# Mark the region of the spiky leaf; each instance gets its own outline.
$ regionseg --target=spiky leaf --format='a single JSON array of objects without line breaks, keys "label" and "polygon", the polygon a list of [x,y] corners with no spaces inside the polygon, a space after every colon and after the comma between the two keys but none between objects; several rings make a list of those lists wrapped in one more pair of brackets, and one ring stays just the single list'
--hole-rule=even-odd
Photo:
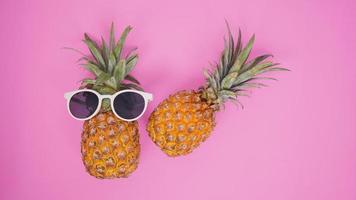
[{"label": "spiky leaf", "polygon": [[266,59],[270,57],[273,57],[273,55],[267,54],[263,55],[262,55],[255,58],[249,61],[244,65],[241,68],[239,72],[240,73],[242,73],[250,69],[251,68],[252,68]]},{"label": "spiky leaf", "polygon": [[144,90],[139,86],[135,84],[128,83],[124,83],[120,85],[122,89],[134,89],[142,91]]},{"label": "spiky leaf", "polygon": [[[102,43],[102,53],[103,51],[102,55],[104,60],[105,65],[104,66],[106,69],[108,65],[109,55],[110,57],[110,52],[106,43],[103,37],[101,37]],[[107,68],[106,71],[108,70]]]},{"label": "spiky leaf", "polygon": [[241,31],[239,28],[238,39],[236,45],[235,51],[234,54],[235,54],[233,60],[236,60],[238,55],[241,53],[242,45],[241,34],[242,36]]},{"label": "spiky leaf", "polygon": [[91,53],[97,62],[99,63],[100,67],[104,67],[105,65],[104,59],[101,53],[97,44],[85,33],[84,36],[84,41],[87,45]]},{"label": "spiky leaf", "polygon": [[112,74],[113,72],[113,70],[116,64],[116,58],[113,53],[114,52],[110,52],[109,58],[108,61],[108,73]]},{"label": "spiky leaf", "polygon": [[95,79],[85,78],[87,79],[83,79],[81,82],[85,84],[95,84],[96,80]]},{"label": "spiky leaf", "polygon": [[116,90],[107,86],[101,86],[95,85],[97,86],[93,86],[93,89],[97,91],[101,94],[113,94],[117,92]]},{"label": "spiky leaf", "polygon": [[101,73],[96,79],[96,85],[100,85],[102,84],[111,78],[111,76],[109,74],[105,73]]},{"label": "spiky leaf", "polygon": [[121,57],[121,55],[124,43],[129,32],[130,32],[132,28],[133,27],[129,26],[127,27],[126,27],[121,36],[114,49],[114,53],[116,57],[116,58],[118,61]]},{"label": "spiky leaf", "polygon": [[243,73],[239,75],[236,79],[234,83],[234,85],[239,84],[241,82],[248,80],[248,79],[253,77],[258,74],[262,72],[259,72],[264,69],[266,69],[270,67],[275,66],[275,64],[271,62],[264,62],[257,65]]},{"label": "spiky leaf", "polygon": [[125,81],[126,80],[130,81],[138,85],[140,85],[140,83],[136,78],[131,75],[126,75],[125,77]]},{"label": "spiky leaf", "polygon": [[124,88],[135,88],[141,90],[140,84],[138,80],[129,74],[135,66],[139,57],[135,51],[137,49],[132,49],[125,57],[125,59],[121,58],[124,44],[128,34],[132,28],[129,26],[125,28],[119,40],[115,42],[114,24],[111,23],[109,43],[107,43],[102,36],[100,45],[99,45],[85,33],[83,41],[84,41],[88,47],[92,55],[93,56],[87,56],[85,55],[79,60],[84,62],[83,67],[95,75],[95,79],[86,79],[81,82],[81,88],[90,88],[95,90],[102,94],[112,94]]},{"label": "spiky leaf", "polygon": [[236,93],[230,90],[220,90],[219,93],[218,97],[219,96],[224,100],[231,99],[235,99],[236,97]]},{"label": "spiky leaf", "polygon": [[230,73],[226,76],[224,78],[221,83],[222,88],[225,89],[229,89],[233,84],[235,80],[238,75],[238,73],[237,72],[233,72],[231,73]]},{"label": "spiky leaf", "polygon": [[254,45],[255,36],[253,35],[250,39],[245,47],[237,57],[235,62],[232,67],[231,66],[230,72],[239,72],[239,71],[242,66],[246,61],[252,49],[253,43]]},{"label": "spiky leaf", "polygon": [[110,79],[107,80],[103,83],[106,85],[114,89],[117,89],[119,84],[113,76],[111,76]]},{"label": "spiky leaf", "polygon": [[92,63],[89,62],[81,65],[85,66],[83,67],[92,73],[97,77],[101,75],[100,74],[104,73],[98,66]]},{"label": "spiky leaf", "polygon": [[124,79],[125,75],[126,61],[123,59],[121,59],[117,64],[114,69],[114,76],[116,80],[118,83],[122,81]]},{"label": "spiky leaf", "polygon": [[129,58],[135,55],[136,54],[138,54],[136,52],[137,48],[134,48],[130,50],[129,51],[126,56],[125,58],[128,60],[129,60]]},{"label": "spiky leaf", "polygon": [[203,71],[207,81],[206,85],[202,90],[202,97],[206,99],[208,103],[211,103],[213,107],[218,107],[223,106],[223,103],[227,100],[233,100],[240,104],[236,96],[248,96],[246,88],[257,87],[263,87],[267,85],[261,83],[255,82],[261,79],[274,79],[267,77],[258,77],[258,75],[271,71],[278,71],[287,70],[284,68],[276,67],[277,63],[270,62],[265,60],[272,56],[267,54],[265,55],[258,56],[249,61],[248,58],[252,49],[255,39],[254,35],[250,38],[246,46],[242,47],[241,37],[241,33],[240,29],[236,45],[234,43],[234,39],[227,23],[228,31],[228,40],[225,40],[225,46],[215,70],[211,73],[209,70]]},{"label": "spiky leaf", "polygon": [[81,81],[80,89],[82,89],[88,87],[90,85],[95,85],[96,81],[96,80],[88,78],[84,79]]},{"label": "spiky leaf", "polygon": [[110,33],[110,39],[109,44],[110,52],[114,52],[113,51],[115,47],[115,36],[114,23],[111,24]]},{"label": "spiky leaf", "polygon": [[139,55],[135,54],[129,57],[128,58],[126,62],[126,68],[125,75],[129,74],[135,66],[138,60],[138,56]]}]

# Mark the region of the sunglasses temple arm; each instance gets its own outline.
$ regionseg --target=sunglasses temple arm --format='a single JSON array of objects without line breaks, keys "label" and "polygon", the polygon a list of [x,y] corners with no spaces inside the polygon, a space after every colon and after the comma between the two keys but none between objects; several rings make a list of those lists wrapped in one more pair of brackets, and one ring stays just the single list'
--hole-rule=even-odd
[{"label": "sunglasses temple arm", "polygon": [[64,96],[65,99],[69,99],[70,95],[69,93],[65,93]]},{"label": "sunglasses temple arm", "polygon": [[153,95],[152,94],[148,94],[148,99],[149,101],[153,101]]}]

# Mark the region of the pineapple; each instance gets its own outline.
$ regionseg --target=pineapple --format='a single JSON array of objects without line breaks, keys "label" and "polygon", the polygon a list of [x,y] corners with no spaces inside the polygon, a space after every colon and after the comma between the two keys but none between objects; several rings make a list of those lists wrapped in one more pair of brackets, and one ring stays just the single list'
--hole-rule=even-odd
[{"label": "pineapple", "polygon": [[254,34],[250,39],[246,45],[242,49],[241,34],[240,30],[237,42],[235,43],[228,24],[228,41],[225,40],[225,47],[222,53],[219,63],[215,65],[215,70],[211,71],[208,70],[204,71],[206,82],[205,86],[201,87],[197,90],[186,90],[180,91],[170,96],[159,104],[149,118],[147,129],[149,136],[158,147],[169,156],[174,157],[189,154],[209,137],[215,125],[215,113],[224,107],[224,103],[230,100],[242,106],[238,98],[240,96],[246,96],[246,92],[248,88],[266,86],[258,81],[262,79],[274,79],[272,78],[258,76],[266,72],[288,70],[277,66],[278,64],[265,60],[272,55],[262,55],[252,59],[248,60],[255,38]]},{"label": "pineapple", "polygon": [[[82,135],[81,146],[82,159],[88,173],[97,178],[117,178],[126,177],[132,173],[137,168],[140,151],[138,128],[138,122],[129,122],[118,119],[111,110],[110,103],[111,102],[104,98],[100,112],[98,115],[84,122]],[[84,68],[94,74],[95,78],[88,78],[81,81],[81,88],[89,88],[95,90],[101,94],[112,94],[124,89],[135,89],[142,90],[137,80],[129,74],[137,62],[138,56],[134,51],[129,52],[126,56],[122,56],[122,51],[125,40],[128,34],[132,28],[130,26],[126,27],[117,43],[114,38],[114,27],[112,23],[111,28],[109,45],[103,38],[100,46],[95,42],[85,33],[83,42],[84,41],[91,52],[91,56],[85,56],[80,59],[86,63],[83,63]]]}]

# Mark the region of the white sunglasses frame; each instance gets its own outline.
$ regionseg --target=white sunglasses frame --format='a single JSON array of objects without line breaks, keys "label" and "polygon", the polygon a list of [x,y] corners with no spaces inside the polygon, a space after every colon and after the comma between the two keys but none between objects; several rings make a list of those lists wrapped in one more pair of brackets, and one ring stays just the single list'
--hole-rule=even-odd
[{"label": "white sunglasses frame", "polygon": [[[136,90],[128,89],[122,90],[115,93],[111,95],[102,95],[96,91],[95,90],[87,89],[82,89],[73,91],[64,94],[64,97],[67,101],[67,108],[69,113],[73,118],[77,120],[84,121],[90,119],[99,113],[102,103],[103,99],[110,99],[111,108],[116,117],[117,117],[122,120],[130,122],[130,121],[134,121],[140,118],[145,112],[147,108],[148,102],[153,100],[153,96],[152,94]],[[138,117],[131,119],[126,119],[119,116],[116,112],[113,105],[114,99],[119,95],[126,92],[131,92],[139,94],[144,98],[145,104],[144,108],[142,112]],[[93,114],[86,118],[81,119],[76,117],[71,113],[69,105],[70,103],[71,98],[76,94],[80,92],[85,92],[85,91],[94,93],[98,97],[99,101],[99,103],[96,110]]]}]

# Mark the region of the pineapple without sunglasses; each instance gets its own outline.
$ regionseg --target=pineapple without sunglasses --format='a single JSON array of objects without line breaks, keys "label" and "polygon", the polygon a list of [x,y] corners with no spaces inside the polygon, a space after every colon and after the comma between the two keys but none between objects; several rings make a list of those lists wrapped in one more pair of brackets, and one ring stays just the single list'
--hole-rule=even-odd
[{"label": "pineapple without sunglasses", "polygon": [[[137,168],[140,151],[138,128],[138,123],[135,121],[125,121],[117,118],[111,109],[110,99],[103,99],[99,113],[92,118],[85,121],[83,127],[81,146],[82,159],[88,173],[97,178],[116,178],[127,177]],[[130,26],[126,27],[117,42],[114,37],[114,26],[112,23],[109,44],[107,44],[103,38],[100,46],[86,34],[84,34],[84,41],[91,52],[91,56],[85,56],[80,59],[86,62],[83,64],[84,68],[94,74],[95,78],[89,78],[82,80],[80,89],[88,89],[93,90],[100,94],[105,96],[112,95],[123,90],[142,90],[137,80],[129,74],[137,63],[138,55],[133,50],[124,57],[122,52],[125,40],[128,34],[132,28]]]},{"label": "pineapple without sunglasses", "polygon": [[238,39],[236,45],[228,24],[228,40],[223,51],[219,62],[214,71],[205,70],[204,74],[206,78],[206,85],[196,90],[186,90],[180,91],[170,96],[158,105],[149,118],[147,129],[149,136],[158,147],[170,157],[185,155],[190,153],[209,137],[215,125],[215,112],[219,111],[226,101],[232,101],[236,102],[242,106],[238,99],[238,96],[246,96],[246,89],[255,87],[259,88],[265,86],[264,84],[257,82],[262,79],[274,79],[272,78],[258,76],[261,74],[272,71],[282,71],[288,69],[277,67],[278,64],[265,60],[272,55],[264,55],[248,60],[255,38],[253,35],[243,49],[242,47],[241,36],[241,32],[239,31]]}]

